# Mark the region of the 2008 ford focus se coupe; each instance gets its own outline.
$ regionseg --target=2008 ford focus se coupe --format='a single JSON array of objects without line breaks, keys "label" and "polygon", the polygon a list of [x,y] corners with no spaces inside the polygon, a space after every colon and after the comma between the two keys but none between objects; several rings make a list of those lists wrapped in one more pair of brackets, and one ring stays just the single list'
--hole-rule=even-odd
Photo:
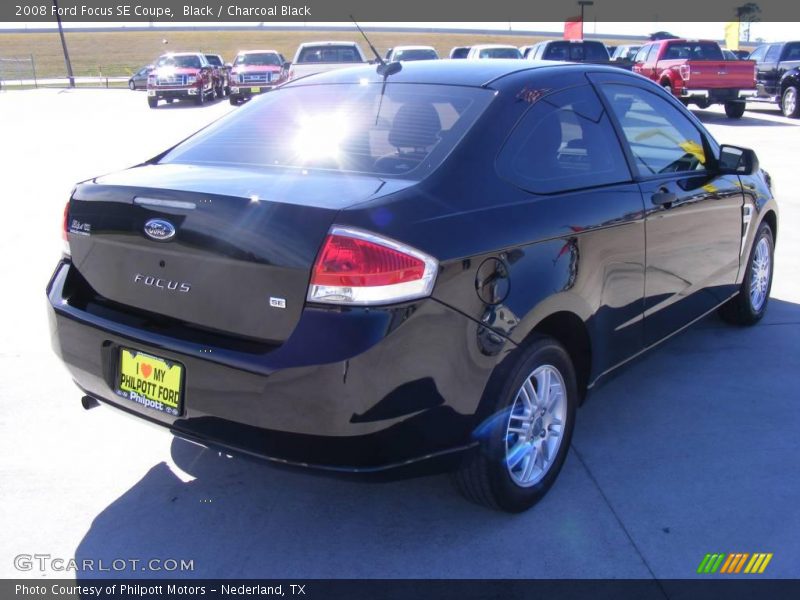
[{"label": "2008 ford focus se coupe", "polygon": [[53,344],[88,403],[100,400],[200,443],[291,464],[343,472],[392,472],[453,466],[458,485],[470,499],[507,511],[526,510],[550,489],[566,457],[578,406],[592,387],[617,367],[715,309],[735,324],[753,324],[764,315],[770,290],[778,214],[769,179],[750,150],[719,144],[673,96],[637,75],[599,66],[509,61],[443,61],[343,70],[296,81],[263,97],[140,166],[78,184],[63,215],[66,250],[48,286]]}]

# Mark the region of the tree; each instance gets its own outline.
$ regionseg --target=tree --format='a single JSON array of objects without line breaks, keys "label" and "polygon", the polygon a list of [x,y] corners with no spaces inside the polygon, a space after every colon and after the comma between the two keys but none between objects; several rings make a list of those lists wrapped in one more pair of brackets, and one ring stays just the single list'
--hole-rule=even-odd
[{"label": "tree", "polygon": [[748,2],[736,8],[736,15],[739,22],[744,25],[741,29],[746,42],[750,42],[750,30],[752,22],[760,21],[761,10],[757,3],[753,2]]}]

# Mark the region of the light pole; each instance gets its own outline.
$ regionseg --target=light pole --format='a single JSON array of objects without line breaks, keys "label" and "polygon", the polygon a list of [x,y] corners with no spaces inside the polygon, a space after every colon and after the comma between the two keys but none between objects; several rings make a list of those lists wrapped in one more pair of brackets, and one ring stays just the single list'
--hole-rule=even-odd
[{"label": "light pole", "polygon": [[584,11],[586,6],[594,6],[594,0],[577,0],[581,10],[581,40],[584,36]]},{"label": "light pole", "polygon": [[71,63],[68,52],[59,12],[57,0],[52,0],[55,11],[61,43],[65,60],[70,88],[75,88],[75,82]]}]

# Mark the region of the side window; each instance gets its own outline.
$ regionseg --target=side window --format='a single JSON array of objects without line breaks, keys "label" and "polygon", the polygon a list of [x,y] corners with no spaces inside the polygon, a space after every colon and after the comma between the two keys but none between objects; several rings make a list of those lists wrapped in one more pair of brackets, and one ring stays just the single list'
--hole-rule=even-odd
[{"label": "side window", "polygon": [[501,177],[530,192],[546,194],[629,181],[631,176],[615,134],[602,105],[591,86],[584,85],[549,95],[537,100],[529,99],[535,103],[524,115],[498,155],[497,170]]},{"label": "side window", "polygon": [[640,174],[645,176],[655,174],[704,171],[706,167],[706,161],[704,141],[700,132],[689,119],[668,101],[642,88],[618,84],[605,84],[601,88],[620,124]]},{"label": "side window", "polygon": [[636,53],[633,59],[633,63],[644,63],[649,51],[652,46],[642,46]]},{"label": "side window", "polygon": [[788,61],[800,61],[800,43],[794,42],[786,45],[783,60]]},{"label": "side window", "polygon": [[749,60],[753,60],[758,62],[763,61],[766,52],[767,46],[760,46],[751,53],[748,58]]},{"label": "side window", "polygon": [[765,58],[765,62],[778,62],[779,60],[782,47],[780,44],[773,44],[768,48]]},{"label": "side window", "polygon": [[656,62],[660,46],[659,44],[653,44],[650,48],[645,62],[649,64]]}]

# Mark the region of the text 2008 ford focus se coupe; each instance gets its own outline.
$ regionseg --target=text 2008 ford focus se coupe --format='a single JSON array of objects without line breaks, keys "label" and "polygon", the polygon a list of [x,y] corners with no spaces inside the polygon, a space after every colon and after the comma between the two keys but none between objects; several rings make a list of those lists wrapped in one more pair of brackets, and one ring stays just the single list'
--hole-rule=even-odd
[{"label": "text 2008 ford focus se coupe", "polygon": [[64,212],[67,249],[48,286],[54,346],[88,401],[100,400],[201,443],[297,465],[344,472],[404,471],[416,467],[456,467],[459,486],[469,498],[508,511],[526,510],[552,486],[567,453],[577,408],[589,390],[611,371],[716,308],[732,323],[753,324],[763,316],[769,297],[778,218],[769,180],[752,151],[718,144],[678,100],[640,76],[599,66],[509,61],[444,61],[403,64],[401,71],[365,66],[296,81],[263,97],[140,166],[78,184]]}]

